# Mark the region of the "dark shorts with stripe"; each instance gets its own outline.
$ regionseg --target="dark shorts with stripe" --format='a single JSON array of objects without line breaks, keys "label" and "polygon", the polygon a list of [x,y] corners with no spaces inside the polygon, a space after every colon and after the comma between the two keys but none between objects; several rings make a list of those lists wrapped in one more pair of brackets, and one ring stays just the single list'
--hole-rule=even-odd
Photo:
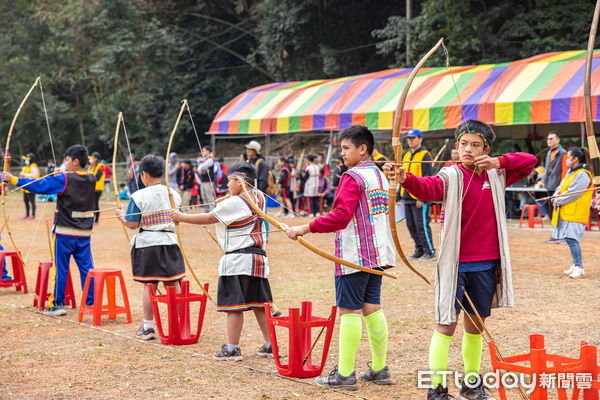
[{"label": "dark shorts with stripe", "polygon": [[145,283],[168,282],[177,281],[185,276],[185,266],[183,257],[180,249],[178,245],[161,245],[157,246],[152,246],[141,248],[132,248],[131,252],[131,256],[133,279],[136,281]]},{"label": "dark shorts with stripe", "polygon": [[281,195],[283,199],[291,199],[292,197],[291,193],[290,188],[289,186],[281,186]]},{"label": "dark shorts with stripe", "polygon": [[498,280],[497,275],[501,267],[495,267],[488,270],[473,272],[459,272],[458,275],[455,308],[457,315],[461,312],[461,308],[458,302],[462,303],[468,313],[474,314],[473,310],[464,294],[465,290],[473,302],[479,314],[484,318],[491,316],[491,307],[493,298],[496,291],[496,287]]},{"label": "dark shorts with stripe", "polygon": [[365,303],[374,304],[380,304],[382,281],[382,276],[361,271],[354,273],[335,277],[336,301],[336,306],[344,308],[354,310],[362,309]]},{"label": "dark shorts with stripe", "polygon": [[269,303],[273,301],[269,282],[267,278],[254,277],[246,275],[234,275],[230,276],[219,276],[218,282],[217,299],[217,311],[225,312],[238,311],[245,311],[254,308],[260,308],[264,307],[264,303]]}]

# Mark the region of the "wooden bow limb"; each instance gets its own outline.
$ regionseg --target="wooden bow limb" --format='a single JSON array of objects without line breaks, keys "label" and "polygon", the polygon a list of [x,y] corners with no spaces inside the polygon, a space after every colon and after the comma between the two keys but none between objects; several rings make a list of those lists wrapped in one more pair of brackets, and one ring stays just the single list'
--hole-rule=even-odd
[{"label": "wooden bow limb", "polygon": [[[394,279],[397,277],[386,272],[358,265],[330,254],[313,245],[300,236],[298,236],[297,240],[301,245],[315,253],[335,263],[346,266],[350,268],[373,274],[384,276]],[[253,199],[252,195],[247,191],[244,180],[238,177],[237,177],[233,179],[240,179],[243,191],[249,204],[256,213],[276,227],[287,232],[290,228],[289,226],[270,216],[257,206]]]},{"label": "wooden bow limb", "polygon": [[600,152],[596,141],[593,122],[594,114],[592,110],[591,91],[592,62],[597,28],[600,15],[600,0],[597,0],[596,2],[592,24],[590,30],[585,67],[584,94],[584,100],[585,122],[588,145],[591,161],[590,165],[592,172],[593,182],[596,186],[600,185]]},{"label": "wooden bow limb", "polygon": [[[118,144],[119,133],[122,119],[122,112],[119,112],[118,115],[115,132],[114,139],[114,144],[112,162],[112,169],[113,175],[112,182],[113,188],[116,204],[116,209],[121,209],[121,202],[119,197],[118,184],[118,176],[116,167],[116,163]],[[121,224],[124,234],[128,243],[130,242],[130,238],[125,225]],[[101,212],[98,210],[94,212]]]},{"label": "wooden bow limb", "polygon": [[597,190],[600,189],[600,186],[594,186],[586,189],[569,192],[564,193],[551,196],[543,197],[544,198],[535,199],[535,201],[543,201],[575,194],[582,193],[589,191]]},{"label": "wooden bow limb", "polygon": [[[400,134],[404,108],[405,104],[411,85],[420,69],[424,64],[443,44],[443,37],[436,44],[419,62],[411,72],[401,93],[395,112],[392,136],[392,145],[394,153],[394,163],[400,165],[402,161],[402,146]],[[430,285],[432,285],[428,278],[417,270],[410,262],[403,251],[397,230],[395,209],[396,203],[396,194],[398,189],[397,174],[393,173],[389,180],[388,203],[388,213],[391,235],[397,252],[404,263],[409,269]],[[397,166],[395,166],[393,171],[397,170]]]},{"label": "wooden bow limb", "polygon": [[[10,144],[15,125],[21,111],[37,85],[39,84],[41,77],[38,77],[25,96],[19,106],[14,116],[9,129],[6,142],[4,156],[3,172],[9,172],[10,164]],[[4,190],[0,190],[0,201],[4,222],[12,245],[19,257],[24,266],[25,263],[11,233],[6,209],[5,198],[6,195]]]},{"label": "wooden bow limb", "polygon": [[[208,292],[204,287],[204,284],[200,281],[191,265],[184,249],[181,237],[179,224],[175,223],[176,234],[179,246],[181,252],[188,270],[191,272],[194,279],[202,291],[214,305],[214,301]],[[170,135],[165,160],[167,160],[171,151],[173,140],[184,111],[185,111],[187,104],[187,98],[182,101],[179,113],[172,131]],[[169,183],[169,174],[165,173],[165,179],[166,187],[170,204],[172,209],[176,208],[175,202],[173,196]]]}]

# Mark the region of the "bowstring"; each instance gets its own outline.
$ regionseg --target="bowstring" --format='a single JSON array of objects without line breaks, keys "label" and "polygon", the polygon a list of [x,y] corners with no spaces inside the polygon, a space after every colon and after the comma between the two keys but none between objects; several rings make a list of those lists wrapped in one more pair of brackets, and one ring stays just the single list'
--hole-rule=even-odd
[{"label": "bowstring", "polygon": [[139,190],[138,181],[138,176],[136,172],[135,165],[133,158],[133,155],[131,149],[127,131],[124,119],[122,116],[121,121],[126,141],[127,148],[130,162],[131,162],[131,167],[133,171],[134,178],[136,190]]}]

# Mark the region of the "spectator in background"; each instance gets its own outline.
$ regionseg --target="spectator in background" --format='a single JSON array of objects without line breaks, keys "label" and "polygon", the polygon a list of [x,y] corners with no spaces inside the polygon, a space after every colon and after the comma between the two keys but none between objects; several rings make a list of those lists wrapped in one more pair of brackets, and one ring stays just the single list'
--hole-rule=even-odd
[{"label": "spectator in background", "polygon": [[305,177],[304,196],[309,206],[309,212],[311,217],[319,217],[318,198],[319,177],[321,173],[321,171],[317,164],[315,164],[315,155],[309,155],[306,157],[307,163],[306,169],[304,172]]},{"label": "spectator in background", "polygon": [[202,204],[208,204],[204,206],[205,211],[208,212],[214,208],[215,196],[215,167],[214,169],[215,164],[214,159],[212,156],[212,148],[209,146],[204,146],[201,153],[202,157],[198,161],[197,171],[200,181],[200,195],[202,199]]},{"label": "spectator in background", "polygon": [[278,162],[278,165],[280,169],[278,181],[280,187],[281,201],[281,208],[278,217],[293,217],[293,210],[291,190],[291,174],[289,166],[285,157],[281,157]]},{"label": "spectator in background", "polygon": [[[40,176],[40,171],[35,159],[34,153],[29,153],[22,157],[23,162],[23,166],[21,171],[19,177],[23,178],[34,179],[38,179]],[[26,216],[22,219],[35,219],[36,209],[36,203],[35,194],[25,189],[21,189],[23,193],[23,200],[25,205],[26,211]]]},{"label": "spectator in background", "polygon": [[331,182],[328,176],[325,176],[321,170],[319,181],[318,193],[319,203],[319,213],[323,213],[326,207],[329,205],[333,198],[331,188]]},{"label": "spectator in background", "polygon": [[216,189],[215,187],[217,198],[222,197],[228,193],[228,168],[224,161],[223,157],[216,158],[216,164],[218,164],[221,172],[221,176],[217,178],[216,183]]},{"label": "spectator in background", "polygon": [[451,159],[442,166],[447,167],[454,165],[452,164],[458,164],[460,160],[460,158],[458,150],[454,149],[452,149],[451,152]]},{"label": "spectator in background", "polygon": [[[543,180],[544,187],[547,191],[547,196],[552,196],[560,184],[567,171],[566,163],[567,153],[565,149],[560,144],[560,137],[558,131],[549,131],[546,140],[549,149],[545,158],[545,169],[546,171]],[[549,199],[548,201],[540,204],[540,211],[544,216],[548,215],[551,219],[553,212],[553,205]],[[557,238],[553,236],[545,243],[564,243],[564,241]]]},{"label": "spectator in background", "polygon": [[[105,170],[104,172],[105,165],[101,161],[101,155],[97,152],[93,152],[89,158],[89,166],[87,171],[96,177],[94,211],[99,210],[99,201],[103,192],[105,183]],[[95,220],[95,225],[99,223],[100,212],[96,212],[94,216]]]},{"label": "spectator in background", "polygon": [[245,146],[245,151],[247,159],[247,162],[253,165],[257,171],[257,188],[265,193],[268,186],[268,181],[269,167],[266,162],[264,157],[260,155],[261,145],[256,141],[252,140],[247,144]]},{"label": "spectator in background", "polygon": [[170,187],[176,190],[178,189],[177,176],[177,170],[179,165],[178,158],[178,154],[175,152],[171,152],[169,155],[169,160],[168,171],[167,171],[169,178],[169,183]]},{"label": "spectator in background", "polygon": [[119,186],[120,191],[118,194],[119,199],[124,200],[130,200],[130,195],[129,190],[126,184],[122,183],[120,183]]},{"label": "spectator in background", "polygon": [[323,173],[325,177],[326,175],[328,178],[330,174],[330,170],[329,167],[325,162],[325,157],[323,153],[318,153],[317,157],[316,164]]},{"label": "spectator in background", "polygon": [[297,199],[299,198],[298,193],[298,172],[296,168],[296,161],[293,157],[289,157],[287,161],[290,172],[290,199],[293,207],[292,208],[293,214],[298,214],[298,210]]},{"label": "spectator in background", "polygon": [[[416,198],[402,187],[401,190],[401,197],[404,202],[406,215],[407,227],[412,238],[415,244],[415,251],[409,258],[425,261],[435,260],[435,250],[433,244],[430,225],[429,204]],[[432,164],[428,163],[420,163],[417,161],[432,161],[432,155],[423,144],[423,133],[418,129],[411,129],[406,135],[409,151],[406,151],[403,158],[403,165],[407,172],[420,177],[432,175]]]},{"label": "spectator in background", "polygon": [[337,192],[337,189],[342,176],[348,169],[344,164],[344,163],[341,157],[337,161],[337,165],[334,170],[332,184],[332,190],[334,193]]},{"label": "spectator in background", "polygon": [[191,165],[191,161],[186,159],[181,162],[177,170],[176,178],[177,184],[177,189],[180,196],[182,200],[180,205],[185,206],[190,205],[191,191],[194,185],[194,172]]},{"label": "spectator in background", "polygon": [[380,153],[376,147],[373,149],[372,158],[375,162],[376,160],[376,165],[380,170],[384,170],[383,169],[384,162],[389,160],[384,154]]},{"label": "spectator in background", "polygon": [[132,152],[130,155],[130,159],[127,165],[127,168],[129,172],[128,183],[130,193],[132,194],[141,188],[139,184],[138,177],[138,163],[139,162],[135,161],[135,156]]}]

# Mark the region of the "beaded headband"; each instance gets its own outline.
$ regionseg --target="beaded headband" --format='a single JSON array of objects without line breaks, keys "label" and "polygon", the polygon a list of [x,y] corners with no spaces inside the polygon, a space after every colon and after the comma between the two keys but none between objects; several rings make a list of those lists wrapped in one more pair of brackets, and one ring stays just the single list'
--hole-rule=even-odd
[{"label": "beaded headband", "polygon": [[463,131],[459,133],[456,140],[459,141],[463,135],[468,133],[470,134],[474,134],[480,137],[482,140],[485,146],[490,147],[489,141],[487,139],[483,133],[475,131]]}]

